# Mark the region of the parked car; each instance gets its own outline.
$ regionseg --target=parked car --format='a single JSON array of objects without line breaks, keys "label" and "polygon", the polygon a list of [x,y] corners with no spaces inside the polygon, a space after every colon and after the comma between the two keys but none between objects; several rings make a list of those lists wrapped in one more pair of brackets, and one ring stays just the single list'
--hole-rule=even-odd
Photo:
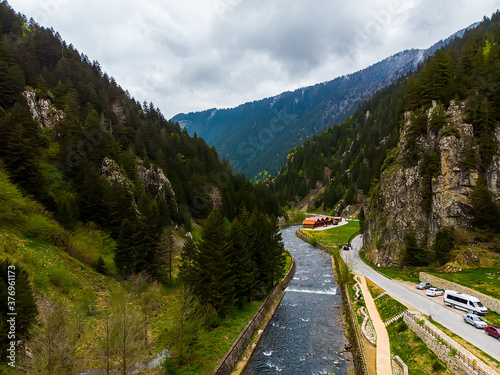
[{"label": "parked car", "polygon": [[432,287],[432,285],[430,283],[426,282],[422,282],[417,285],[416,284],[416,288],[421,290],[426,289],[428,289]]},{"label": "parked car", "polygon": [[485,326],[484,329],[487,335],[491,336],[498,339],[500,342],[500,327],[498,326]]},{"label": "parked car", "polygon": [[487,315],[488,309],[480,302],[478,298],[462,293],[451,290],[445,290],[443,298],[444,303],[452,308],[460,309],[464,310],[468,313],[472,313],[478,315]]},{"label": "parked car", "polygon": [[477,328],[483,328],[487,327],[487,323],[482,319],[478,316],[474,314],[467,314],[463,316],[463,318],[465,322],[474,326]]},{"label": "parked car", "polygon": [[430,287],[432,288],[427,289],[426,294],[428,296],[434,297],[436,296],[443,295],[444,291],[440,289],[434,287]]}]

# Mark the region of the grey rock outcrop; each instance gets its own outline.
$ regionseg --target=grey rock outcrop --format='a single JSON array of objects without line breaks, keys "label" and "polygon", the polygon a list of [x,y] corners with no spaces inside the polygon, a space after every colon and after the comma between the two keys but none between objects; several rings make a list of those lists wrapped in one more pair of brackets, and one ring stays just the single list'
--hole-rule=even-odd
[{"label": "grey rock outcrop", "polygon": [[49,99],[37,98],[35,91],[31,90],[25,90],[22,95],[26,98],[33,120],[42,128],[51,128],[51,129],[65,118],[65,113],[61,110],[54,107]]},{"label": "grey rock outcrop", "polygon": [[[472,207],[469,202],[469,196],[479,177],[477,163],[479,156],[477,143],[474,137],[473,126],[464,121],[466,108],[465,104],[452,101],[446,112],[446,124],[438,131],[431,131],[427,125],[427,132],[414,138],[413,149],[408,144],[414,119],[411,113],[406,113],[396,157],[393,161],[383,172],[380,179],[380,189],[377,197],[365,205],[366,226],[364,239],[368,257],[372,262],[390,265],[397,264],[403,254],[405,234],[413,233],[418,242],[426,246],[433,246],[436,233],[440,228],[451,226],[458,227],[468,227],[472,216]],[[486,172],[488,185],[495,197],[500,191],[500,155],[496,154]],[[437,175],[433,175],[429,185],[425,185],[423,158],[424,153],[437,155],[440,167]],[[415,166],[408,162],[408,155],[418,149],[418,161]],[[432,107],[427,112],[427,120],[429,125],[434,112],[439,108],[434,102]],[[430,189],[430,202],[425,206],[423,192]],[[494,140],[500,147],[500,130],[496,130]]]}]

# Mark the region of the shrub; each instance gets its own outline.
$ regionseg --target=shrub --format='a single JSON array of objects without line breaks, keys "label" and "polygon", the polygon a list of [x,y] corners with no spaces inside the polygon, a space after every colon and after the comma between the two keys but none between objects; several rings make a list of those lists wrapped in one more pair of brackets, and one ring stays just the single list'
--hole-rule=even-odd
[{"label": "shrub", "polygon": [[91,290],[86,290],[82,299],[79,305],[80,308],[82,312],[83,312],[88,316],[93,316],[96,314],[97,310],[97,297],[95,293]]},{"label": "shrub", "polygon": [[49,281],[55,286],[61,288],[62,292],[66,294],[69,293],[70,289],[73,284],[73,281],[66,271],[63,267],[52,268],[49,272],[48,277],[49,275]]},{"label": "shrub", "polygon": [[433,371],[437,372],[439,371],[443,371],[447,368],[437,359],[432,363],[432,367]]},{"label": "shrub", "polygon": [[401,333],[407,330],[408,328],[407,324],[403,321],[400,321],[398,324],[396,329],[398,333]]},{"label": "shrub", "polygon": [[50,243],[57,246],[61,245],[63,242],[65,233],[63,228],[55,221],[48,218],[37,213],[33,213],[26,218],[25,225],[25,229],[28,234],[33,236],[39,239]]},{"label": "shrub", "polygon": [[95,265],[95,270],[100,273],[105,275],[107,273],[106,270],[106,265],[104,260],[101,255],[99,257]]},{"label": "shrub", "polygon": [[159,282],[154,282],[148,286],[146,291],[142,293],[142,299],[144,307],[147,311],[155,311],[161,307],[162,299],[162,286]]},{"label": "shrub", "polygon": [[87,246],[87,244],[79,239],[72,236],[66,241],[66,249],[69,255],[73,257],[83,263],[89,266],[93,266],[98,262],[99,255],[96,249],[91,247]]}]

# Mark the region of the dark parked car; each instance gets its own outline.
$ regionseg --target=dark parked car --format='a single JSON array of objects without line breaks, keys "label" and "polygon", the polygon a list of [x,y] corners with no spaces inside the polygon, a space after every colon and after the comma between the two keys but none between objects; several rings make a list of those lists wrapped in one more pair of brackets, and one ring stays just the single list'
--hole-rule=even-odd
[{"label": "dark parked car", "polygon": [[428,289],[433,286],[430,283],[426,282],[422,282],[417,285],[416,286],[417,289],[422,289],[420,290],[427,289]]},{"label": "dark parked car", "polygon": [[500,342],[500,327],[498,326],[486,326],[488,327],[484,327],[484,329],[487,335],[491,336],[498,339]]}]

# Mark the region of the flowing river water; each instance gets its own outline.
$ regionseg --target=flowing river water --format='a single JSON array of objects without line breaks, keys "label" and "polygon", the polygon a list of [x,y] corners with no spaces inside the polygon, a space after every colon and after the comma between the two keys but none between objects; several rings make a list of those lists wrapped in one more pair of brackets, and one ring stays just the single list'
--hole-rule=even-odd
[{"label": "flowing river water", "polygon": [[340,351],[344,348],[343,329],[338,322],[342,317],[342,297],[333,276],[331,256],[295,237],[295,232],[299,227],[295,226],[282,229],[282,236],[285,247],[296,260],[296,272],[278,309],[264,332],[243,374],[247,375],[260,374],[346,374],[346,363]]}]

